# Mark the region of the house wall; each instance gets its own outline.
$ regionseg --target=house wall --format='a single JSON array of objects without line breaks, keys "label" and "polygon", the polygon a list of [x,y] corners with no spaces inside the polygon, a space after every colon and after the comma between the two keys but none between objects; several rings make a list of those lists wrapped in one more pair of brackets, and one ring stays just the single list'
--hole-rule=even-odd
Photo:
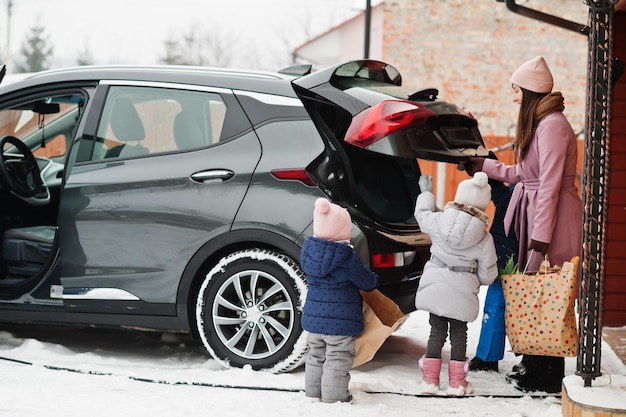
[{"label": "house wall", "polygon": [[[496,148],[513,141],[519,106],[512,102],[510,75],[522,63],[538,55],[543,55],[550,67],[555,81],[554,91],[561,91],[565,99],[565,113],[578,136],[581,150],[586,118],[586,98],[588,42],[585,36],[513,13],[501,2],[494,0],[395,0],[384,2],[383,60],[397,67],[403,76],[403,85],[417,89],[431,87],[438,88],[440,98],[467,107],[477,119],[487,147]],[[568,0],[527,0],[524,6],[582,24],[587,23],[589,8],[585,3]],[[438,203],[452,200],[458,182],[468,177],[451,166],[437,168],[436,164],[419,162],[425,172],[435,177],[435,181],[442,182]],[[512,150],[496,152],[498,160],[513,162]],[[580,179],[582,170],[582,153],[579,152],[578,171]]]},{"label": "house wall", "polygon": [[[441,98],[467,107],[476,117],[488,147],[502,146],[513,139],[518,108],[511,100],[510,75],[520,64],[537,55],[545,56],[555,79],[554,91],[561,91],[565,98],[565,113],[579,137],[578,180],[582,177],[583,142],[586,113],[588,40],[585,36],[513,13],[502,3],[495,0],[395,0],[385,2],[383,60],[396,66],[403,75],[403,84],[415,88],[435,87],[439,89]],[[608,201],[603,322],[606,326],[626,326],[626,189],[626,74],[614,88],[610,140],[611,178]],[[585,2],[566,0],[528,0],[522,5],[583,24],[588,22],[589,9]],[[438,182],[444,182],[438,189],[444,190],[439,202],[452,200],[457,184],[468,176],[452,167],[420,160],[420,166]],[[614,54],[626,62],[626,0],[616,10],[614,24]],[[512,162],[511,150],[496,153],[500,160]]]},{"label": "house wall", "polygon": [[[554,91],[562,91],[565,98],[565,113],[577,132],[582,131],[585,123],[587,57],[588,42],[586,36],[512,13],[503,3],[492,0],[396,0],[384,2],[383,59],[397,67],[403,76],[403,84],[415,88],[435,87],[439,89],[441,98],[467,107],[478,120],[484,136],[513,136],[519,107],[511,101],[510,75],[522,63],[538,55],[544,56],[553,74],[555,81]],[[587,23],[589,8],[584,2],[568,0],[527,0],[523,5],[582,24]]]},{"label": "house wall", "polygon": [[[294,50],[293,57],[295,63],[302,63],[313,64],[315,70],[338,63],[352,60],[363,59],[364,53],[364,41],[365,13],[360,13],[353,18],[308,41]],[[369,59],[381,60],[383,52],[383,23],[384,9],[382,3],[372,7],[370,22],[370,34]]]},{"label": "house wall", "polygon": [[[467,107],[479,121],[479,127],[489,148],[502,147],[513,140],[518,108],[511,100],[510,75],[520,64],[537,55],[545,56],[555,79],[554,91],[561,91],[565,98],[565,113],[579,137],[578,187],[580,192],[581,186],[584,130],[586,119],[588,40],[586,36],[516,14],[507,9],[505,3],[494,0],[388,0],[374,9],[371,41],[374,48],[370,57],[388,62],[400,70],[404,85],[417,89],[432,87],[439,89],[439,98]],[[611,181],[608,197],[607,257],[605,272],[604,325],[609,326],[626,326],[626,241],[626,74],[615,87],[610,141]],[[326,54],[320,61],[329,64],[362,57],[363,43],[359,38],[363,31],[364,18],[362,14],[308,42],[295,51],[315,62]],[[449,164],[419,161],[424,173],[432,174],[439,207],[453,199],[458,183],[468,176]],[[561,0],[524,0],[523,6],[557,16],[581,24],[588,23],[589,6],[583,1]],[[626,0],[621,0],[616,7],[614,27],[614,54],[626,61]],[[513,157],[511,149],[496,152],[499,160],[512,163]],[[341,30],[343,34],[337,37],[332,33]],[[379,21],[378,9],[382,9],[382,17]],[[491,205],[487,211],[492,215],[494,210]]]},{"label": "house wall", "polygon": [[[612,102],[612,115],[610,137],[610,180],[609,184],[606,241],[606,257],[603,314],[603,324],[607,326],[626,326],[626,259],[624,255],[626,251],[626,74],[614,86],[614,94]],[[614,40],[613,49],[614,55],[626,62],[626,6],[624,10],[615,13],[613,29]]]}]

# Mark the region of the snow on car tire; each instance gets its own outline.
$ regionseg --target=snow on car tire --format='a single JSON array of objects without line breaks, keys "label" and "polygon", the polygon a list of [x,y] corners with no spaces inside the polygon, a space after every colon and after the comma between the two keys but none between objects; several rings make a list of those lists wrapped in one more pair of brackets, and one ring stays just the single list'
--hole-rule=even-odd
[{"label": "snow on car tire", "polygon": [[287,372],[301,365],[307,352],[306,337],[299,322],[306,294],[306,284],[304,275],[295,261],[286,255],[263,249],[248,249],[233,253],[221,259],[206,275],[199,291],[196,306],[196,323],[203,345],[213,357],[225,366],[240,367],[248,366],[256,370],[265,370],[276,373]]}]

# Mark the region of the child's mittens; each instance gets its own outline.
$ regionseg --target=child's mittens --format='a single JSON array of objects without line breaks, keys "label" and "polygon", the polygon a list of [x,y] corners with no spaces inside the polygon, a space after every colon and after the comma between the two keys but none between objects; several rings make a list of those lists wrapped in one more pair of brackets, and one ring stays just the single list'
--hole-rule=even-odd
[{"label": "child's mittens", "polygon": [[421,192],[432,192],[433,188],[432,187],[432,176],[426,175],[421,175],[418,181],[418,184],[420,188]]}]

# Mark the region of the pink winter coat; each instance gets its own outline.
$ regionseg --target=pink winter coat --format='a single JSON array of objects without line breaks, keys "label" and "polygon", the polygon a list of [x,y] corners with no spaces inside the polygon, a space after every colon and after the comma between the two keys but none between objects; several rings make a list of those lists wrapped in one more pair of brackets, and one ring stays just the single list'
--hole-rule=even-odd
[{"label": "pink winter coat", "polygon": [[[557,111],[545,116],[539,123],[525,159],[520,163],[510,166],[496,160],[486,159],[482,168],[489,178],[516,184],[504,221],[507,234],[514,230],[520,242],[519,265],[521,271],[524,267],[532,252],[526,252],[531,240],[549,243],[548,256],[550,263],[560,265],[565,261],[570,261],[572,257],[580,255],[582,236],[582,204],[575,182],[577,158],[577,149],[576,138],[572,128],[562,112]],[[528,271],[537,270],[543,258],[540,253],[535,253],[528,265]]]}]

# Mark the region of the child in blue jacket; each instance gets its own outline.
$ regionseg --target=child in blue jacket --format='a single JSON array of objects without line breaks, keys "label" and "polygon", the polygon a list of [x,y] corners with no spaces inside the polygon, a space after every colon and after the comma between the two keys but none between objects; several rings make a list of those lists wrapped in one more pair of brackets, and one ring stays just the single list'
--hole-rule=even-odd
[{"label": "child in blue jacket", "polygon": [[364,331],[361,290],[370,291],[377,287],[378,277],[362,261],[350,244],[352,220],[347,210],[320,197],[315,203],[313,227],[314,235],[306,239],[301,250],[300,263],[307,279],[308,289],[301,322],[303,329],[309,333],[307,337],[309,349],[305,365],[305,395],[329,403],[340,401],[345,402],[351,401],[352,397],[348,389],[350,378],[349,372],[352,367],[356,352],[356,337]]}]

